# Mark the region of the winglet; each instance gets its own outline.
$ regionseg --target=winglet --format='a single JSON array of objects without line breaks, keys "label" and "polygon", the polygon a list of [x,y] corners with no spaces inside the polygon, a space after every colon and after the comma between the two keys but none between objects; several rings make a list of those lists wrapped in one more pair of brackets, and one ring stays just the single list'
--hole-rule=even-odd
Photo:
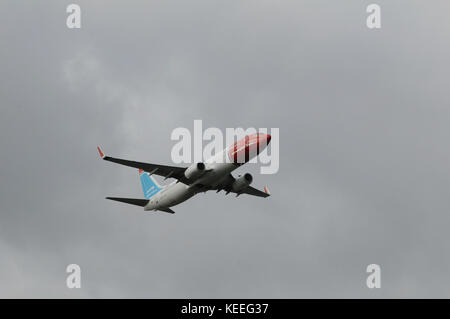
[{"label": "winglet", "polygon": [[264,191],[266,194],[270,196],[271,195],[269,190],[267,186],[264,186]]},{"label": "winglet", "polygon": [[97,146],[98,151],[101,158],[103,159],[105,156],[105,154],[104,154],[99,146]]}]

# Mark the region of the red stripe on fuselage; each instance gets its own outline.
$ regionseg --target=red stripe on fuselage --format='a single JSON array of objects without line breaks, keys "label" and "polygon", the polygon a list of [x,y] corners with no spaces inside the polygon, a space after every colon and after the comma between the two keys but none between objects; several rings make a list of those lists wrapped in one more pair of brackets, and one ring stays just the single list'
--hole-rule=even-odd
[{"label": "red stripe on fuselage", "polygon": [[229,159],[235,163],[243,164],[249,161],[251,157],[258,155],[267,145],[270,140],[270,135],[262,134],[252,134],[246,136],[238,141],[234,143],[233,147],[230,147],[228,153]]}]

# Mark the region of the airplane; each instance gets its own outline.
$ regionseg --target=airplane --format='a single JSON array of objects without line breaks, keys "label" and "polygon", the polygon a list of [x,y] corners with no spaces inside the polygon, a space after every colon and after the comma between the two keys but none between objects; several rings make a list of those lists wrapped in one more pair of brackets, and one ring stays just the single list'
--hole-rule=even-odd
[{"label": "airplane", "polygon": [[[113,197],[106,197],[106,199],[144,207],[144,211],[160,211],[174,214],[172,207],[185,201],[197,194],[211,190],[224,191],[228,194],[235,193],[236,197],[242,194],[264,197],[270,196],[269,190],[266,185],[263,192],[250,186],[253,180],[252,174],[246,173],[236,178],[232,176],[231,172],[258,155],[269,143],[272,135],[260,133],[256,133],[244,137],[204,162],[198,162],[186,167],[169,166],[133,161],[106,156],[100,147],[97,147],[100,157],[104,160],[138,169],[144,195],[144,199]],[[161,186],[152,175],[164,176],[164,180],[173,178],[177,180],[165,186]]]}]

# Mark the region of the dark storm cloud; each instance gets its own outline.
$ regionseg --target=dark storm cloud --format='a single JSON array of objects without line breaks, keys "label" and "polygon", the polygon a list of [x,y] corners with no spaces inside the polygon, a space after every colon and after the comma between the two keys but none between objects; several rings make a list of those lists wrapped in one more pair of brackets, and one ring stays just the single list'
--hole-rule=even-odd
[{"label": "dark storm cloud", "polygon": [[[38,2],[2,2],[1,60],[1,135],[0,296],[9,297],[449,297],[446,281],[450,260],[447,248],[450,204],[447,194],[450,182],[448,139],[449,99],[446,86],[449,70],[449,4],[440,1],[428,6],[418,1],[377,2],[382,6],[382,30],[370,31],[365,26],[365,6],[363,2],[305,1],[232,1],[78,2],[82,9],[82,30],[68,30],[65,26],[65,3],[45,1]],[[273,196],[266,200],[241,196],[237,199],[213,193],[199,196],[175,208],[175,216],[145,213],[136,208],[104,201],[104,195],[142,196],[135,170],[102,162],[94,149],[98,143],[110,154],[157,163],[170,162],[170,132],[178,126],[193,128],[193,119],[203,119],[204,127],[280,127],[280,172],[275,175],[259,175],[257,165],[239,169],[254,174],[257,188],[269,183]],[[382,265],[382,289],[374,292],[365,287],[365,267],[373,262]],[[82,289],[76,291],[65,288],[65,267],[72,262],[82,266]]]}]

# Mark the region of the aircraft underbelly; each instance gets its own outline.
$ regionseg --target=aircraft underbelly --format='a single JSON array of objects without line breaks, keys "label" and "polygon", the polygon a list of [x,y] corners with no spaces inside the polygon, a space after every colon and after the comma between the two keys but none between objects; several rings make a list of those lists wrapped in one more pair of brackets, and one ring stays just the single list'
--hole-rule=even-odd
[{"label": "aircraft underbelly", "polygon": [[189,188],[187,185],[180,182],[172,185],[161,197],[159,201],[159,206],[165,207],[169,207],[174,206],[190,198],[195,195],[195,191]]},{"label": "aircraft underbelly", "polygon": [[[180,204],[193,196],[197,193],[202,191],[201,188],[192,187],[192,185],[187,185],[181,182],[178,182],[168,186],[168,188],[160,193],[151,198],[144,210],[151,210],[158,209],[158,207],[164,207],[168,208]],[[209,186],[215,186],[232,171],[236,169],[236,165],[231,163],[223,163],[219,164],[210,164],[211,171],[206,174],[197,181],[198,184]]]},{"label": "aircraft underbelly", "polygon": [[206,174],[205,175],[205,176],[199,179],[198,183],[207,186],[213,186],[211,187],[217,186],[217,184],[221,182],[221,180],[238,167],[235,164],[231,163],[219,163],[215,164],[210,164],[209,168],[212,169],[211,171]]}]

